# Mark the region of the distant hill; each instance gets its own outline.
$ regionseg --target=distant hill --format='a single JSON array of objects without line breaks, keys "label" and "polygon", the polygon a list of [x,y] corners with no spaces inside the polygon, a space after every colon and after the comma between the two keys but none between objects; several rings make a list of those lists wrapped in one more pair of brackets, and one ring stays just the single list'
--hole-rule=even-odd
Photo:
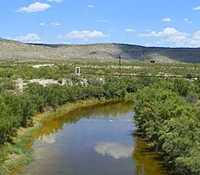
[{"label": "distant hill", "polygon": [[145,61],[152,61],[164,63],[168,63],[180,61],[183,62],[196,63],[200,63],[200,48],[173,48],[151,47],[145,47],[136,45],[120,44],[114,44],[116,43],[108,44],[102,44],[80,45],[62,45],[40,44],[27,44],[10,40],[5,40],[0,38],[0,60],[44,60],[48,59],[52,60],[75,59],[75,58],[82,59],[101,59],[105,60],[110,59],[117,59],[120,57],[123,59],[127,59]]}]

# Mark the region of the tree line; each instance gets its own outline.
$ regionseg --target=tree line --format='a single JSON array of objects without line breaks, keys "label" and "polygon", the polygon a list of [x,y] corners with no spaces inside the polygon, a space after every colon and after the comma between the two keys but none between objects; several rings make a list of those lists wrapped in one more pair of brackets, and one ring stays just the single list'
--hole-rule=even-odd
[{"label": "tree line", "polygon": [[102,100],[116,99],[121,100],[129,99],[134,100],[135,111],[136,115],[134,117],[136,123],[138,127],[138,131],[150,141],[151,145],[159,151],[167,164],[172,169],[175,174],[188,175],[200,175],[200,107],[199,99],[200,97],[200,81],[183,80],[179,79],[171,80],[161,80],[157,78],[129,78],[127,77],[119,78],[107,77],[103,83],[94,79],[90,79],[87,86],[75,83],[73,86],[67,86],[51,85],[46,87],[36,84],[30,84],[22,94],[15,93],[12,82],[0,82],[0,146],[10,141],[12,144],[12,139],[16,134],[18,128],[32,126],[33,116],[38,112],[43,112],[50,107],[54,109],[61,105],[79,100],[85,100],[91,98]]},{"label": "tree line", "polygon": [[135,94],[135,114],[134,118],[138,127],[138,132],[148,139],[153,147],[160,152],[167,165],[170,169],[173,174],[190,175],[200,175],[200,109],[199,111],[200,81],[174,80],[164,81],[158,81],[153,83],[149,86],[141,89]]},{"label": "tree line", "polygon": [[[61,105],[79,100],[85,100],[91,98],[100,99],[124,99],[128,93],[136,91],[132,85],[135,80],[127,79],[111,78],[107,78],[104,83],[94,80],[90,80],[87,86],[75,83],[73,86],[67,86],[52,85],[45,87],[38,84],[29,84],[25,91],[21,94],[13,92],[13,88],[11,85],[7,85],[7,83],[1,84],[0,85],[0,144],[3,144],[7,142],[12,142],[12,137],[16,135],[16,132],[19,127],[27,127],[32,125],[32,121],[34,114],[38,112],[42,112],[46,109],[50,107],[54,109]],[[8,90],[3,89],[7,86]]]}]

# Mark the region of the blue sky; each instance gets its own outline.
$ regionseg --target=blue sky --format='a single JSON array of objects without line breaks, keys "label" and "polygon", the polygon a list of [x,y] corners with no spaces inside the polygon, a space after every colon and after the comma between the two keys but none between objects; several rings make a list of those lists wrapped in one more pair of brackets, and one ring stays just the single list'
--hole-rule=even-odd
[{"label": "blue sky", "polygon": [[15,0],[13,1],[1,0],[0,5],[0,18],[1,22],[0,33],[0,37],[5,38],[19,40],[23,42],[67,43],[79,44],[88,43],[98,43],[111,42],[137,44],[148,46],[160,46],[183,47],[200,47],[200,0],[175,0],[171,1],[167,0]]}]

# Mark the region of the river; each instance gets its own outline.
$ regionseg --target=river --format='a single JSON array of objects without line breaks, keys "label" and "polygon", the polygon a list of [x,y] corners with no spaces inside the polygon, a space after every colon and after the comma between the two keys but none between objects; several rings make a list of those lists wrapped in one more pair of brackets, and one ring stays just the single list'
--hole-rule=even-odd
[{"label": "river", "polygon": [[136,128],[134,124],[133,115],[134,117],[133,105],[126,103],[118,103],[116,104],[98,105],[94,107],[83,108],[69,113],[64,116],[57,117],[50,121],[46,121],[43,128],[39,132],[32,146],[33,152],[33,160],[31,164],[26,167],[20,174],[27,175],[167,175],[166,172],[158,158],[158,154],[148,151],[146,143],[140,138],[134,135]]}]

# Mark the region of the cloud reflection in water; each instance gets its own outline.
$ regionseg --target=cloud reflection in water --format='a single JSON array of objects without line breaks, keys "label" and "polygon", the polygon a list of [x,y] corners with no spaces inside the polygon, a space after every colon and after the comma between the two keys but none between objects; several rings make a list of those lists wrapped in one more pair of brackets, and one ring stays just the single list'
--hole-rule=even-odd
[{"label": "cloud reflection in water", "polygon": [[127,145],[113,142],[104,142],[97,144],[95,147],[95,151],[99,154],[103,156],[110,156],[115,159],[123,159],[131,157],[133,150],[134,150],[132,146]]}]

